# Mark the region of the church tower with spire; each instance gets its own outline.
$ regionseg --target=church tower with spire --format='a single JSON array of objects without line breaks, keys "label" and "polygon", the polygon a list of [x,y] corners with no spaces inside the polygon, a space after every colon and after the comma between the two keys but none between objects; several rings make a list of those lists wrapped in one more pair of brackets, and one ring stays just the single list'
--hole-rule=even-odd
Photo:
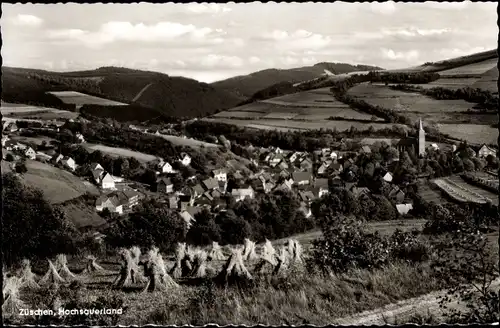
[{"label": "church tower with spire", "polygon": [[419,156],[424,156],[425,154],[426,145],[425,140],[425,132],[423,128],[422,120],[420,119],[419,120],[418,142],[418,152]]}]

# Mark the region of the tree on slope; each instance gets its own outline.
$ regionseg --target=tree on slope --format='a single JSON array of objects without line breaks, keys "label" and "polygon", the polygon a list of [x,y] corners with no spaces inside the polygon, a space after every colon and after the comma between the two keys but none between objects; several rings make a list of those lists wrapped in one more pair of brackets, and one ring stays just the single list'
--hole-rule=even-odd
[{"label": "tree on slope", "polygon": [[2,200],[3,211],[2,216],[3,223],[2,236],[2,247],[4,251],[4,259],[7,265],[14,263],[24,258],[42,258],[52,256],[59,253],[73,253],[72,237],[76,236],[74,229],[61,212],[53,207],[44,199],[42,191],[30,187],[26,187],[12,174],[5,174],[1,176],[3,181]]}]

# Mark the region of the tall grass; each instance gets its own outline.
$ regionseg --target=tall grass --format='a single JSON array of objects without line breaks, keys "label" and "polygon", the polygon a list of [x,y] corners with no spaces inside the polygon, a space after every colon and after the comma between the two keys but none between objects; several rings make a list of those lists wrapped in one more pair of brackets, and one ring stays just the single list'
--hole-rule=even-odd
[{"label": "tall grass", "polygon": [[372,272],[365,270],[353,270],[346,274],[329,276],[307,273],[294,273],[283,277],[259,278],[256,286],[243,291],[235,288],[219,289],[209,283],[195,290],[185,289],[182,298],[189,308],[177,306],[179,298],[168,300],[152,309],[149,314],[141,313],[144,322],[134,322],[134,324],[204,324],[213,323],[221,325],[232,324],[267,324],[271,325],[286,324],[330,324],[333,319],[380,307],[390,303],[424,294],[442,287],[438,281],[432,277],[430,268],[424,264],[412,265],[404,263],[397,263]]}]

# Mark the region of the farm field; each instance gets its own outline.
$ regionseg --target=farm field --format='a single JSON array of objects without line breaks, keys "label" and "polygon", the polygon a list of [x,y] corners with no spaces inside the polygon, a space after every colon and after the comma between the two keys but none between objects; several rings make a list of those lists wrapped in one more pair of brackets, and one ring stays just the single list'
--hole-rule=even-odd
[{"label": "farm field", "polygon": [[352,125],[355,129],[363,130],[368,129],[371,125],[375,130],[380,129],[391,128],[394,124],[376,123],[366,123],[346,121],[333,121],[329,120],[319,121],[301,121],[287,120],[267,119],[257,120],[259,119],[248,120],[244,120],[220,118],[203,118],[202,120],[210,122],[217,122],[258,129],[289,131],[300,130],[317,130],[322,128],[325,129],[336,129],[339,131],[344,131],[350,129]]},{"label": "farm field", "polygon": [[159,136],[169,141],[173,144],[179,146],[187,146],[195,148],[198,148],[202,146],[207,147],[211,147],[213,148],[220,147],[220,145],[215,144],[202,141],[194,139],[187,138],[183,138],[178,136],[170,135],[166,135],[160,134]]},{"label": "farm field", "polygon": [[481,76],[481,78],[470,87],[475,88],[480,88],[480,89],[489,91],[495,94],[498,94],[498,87],[497,83],[499,76],[499,72],[497,67],[495,67],[490,70]]},{"label": "farm field", "polygon": [[498,205],[498,195],[495,194],[478,187],[471,185],[467,183],[457,176],[441,178],[432,180],[435,184],[437,186],[451,197],[458,202],[471,202],[479,204],[484,204],[488,201],[491,201],[493,204]]},{"label": "farm field", "polygon": [[41,145],[44,141],[48,145],[50,145],[53,141],[55,142],[56,140],[49,137],[43,136],[32,137],[16,136],[11,136],[10,138],[14,141],[23,143]]},{"label": "farm field", "polygon": [[[280,128],[288,128],[313,129],[320,125],[329,126],[334,126],[341,129],[347,124],[360,128],[364,120],[368,123],[377,122],[383,122],[383,119],[358,111],[352,109],[347,105],[336,100],[333,96],[328,88],[322,88],[320,89],[296,93],[256,102],[236,107],[229,110],[212,115],[210,118],[223,119],[236,119],[249,120],[245,123],[255,125],[258,129],[261,125],[265,128],[271,125]],[[300,127],[293,123],[283,123],[278,125],[272,120],[282,120],[301,121]],[[329,117],[335,117],[342,118],[341,122],[332,123]],[[343,120],[351,120],[358,122],[347,122]],[[258,123],[249,121],[258,119]],[[302,128],[303,123],[307,126]]]},{"label": "farm field", "polygon": [[467,65],[447,70],[439,71],[439,75],[443,77],[453,76],[470,75],[474,75],[479,77],[483,74],[496,67],[498,62],[498,58],[494,58],[486,60],[480,62]]},{"label": "farm field", "polygon": [[427,183],[420,183],[418,187],[418,193],[425,201],[429,202],[433,202],[437,204],[444,204],[449,202],[442,196],[440,192],[435,190]]},{"label": "farm field", "polygon": [[89,104],[108,106],[126,106],[127,104],[115,101],[93,96],[73,91],[60,91],[56,92],[48,92],[54,95],[60,99],[65,103],[70,104],[74,104],[78,106]]},{"label": "farm field", "polygon": [[111,147],[103,145],[98,144],[84,143],[83,146],[89,150],[92,151],[98,150],[109,155],[114,156],[133,157],[142,162],[148,162],[156,159],[156,156],[146,154],[130,150],[123,148]]},{"label": "farm field", "polygon": [[498,205],[499,201],[498,200],[498,195],[494,193],[480,187],[470,184],[465,181],[459,176],[454,175],[449,177],[448,176],[448,180],[469,190],[481,196],[491,200],[494,205]]},{"label": "farm field", "polygon": [[460,139],[465,140],[471,143],[480,144],[497,144],[498,133],[498,129],[488,125],[462,124],[439,124],[439,129],[441,132]]},{"label": "farm field", "polygon": [[434,113],[457,112],[466,111],[474,106],[474,104],[461,100],[436,100],[418,93],[407,92],[391,89],[385,85],[375,84],[365,84],[357,85],[350,89],[347,94],[365,101],[370,104],[379,106],[401,112]]},{"label": "farm field", "polygon": [[[60,169],[50,165],[36,161],[26,160],[27,172],[20,176],[21,181],[25,184],[39,189],[43,191],[46,198],[50,203],[55,204],[61,203],[80,196],[88,192],[95,195],[99,194],[98,188],[86,181],[84,181],[69,172]],[[9,163],[2,161],[2,172],[12,171],[9,165],[3,165]]]},{"label": "farm field", "polygon": [[28,105],[7,103],[2,101],[0,111],[3,116],[8,116],[20,119],[24,117],[36,117],[36,118],[49,120],[56,119],[74,119],[78,117],[80,113],[68,111],[45,107],[32,106]]}]

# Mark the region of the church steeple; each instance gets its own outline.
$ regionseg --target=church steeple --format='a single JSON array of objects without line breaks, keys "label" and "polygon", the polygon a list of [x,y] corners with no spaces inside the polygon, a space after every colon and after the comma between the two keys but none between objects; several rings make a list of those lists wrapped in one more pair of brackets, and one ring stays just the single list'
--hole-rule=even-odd
[{"label": "church steeple", "polygon": [[424,156],[425,154],[425,146],[426,148],[425,141],[425,131],[423,128],[423,124],[421,118],[419,120],[418,143],[418,152],[419,156]]}]

